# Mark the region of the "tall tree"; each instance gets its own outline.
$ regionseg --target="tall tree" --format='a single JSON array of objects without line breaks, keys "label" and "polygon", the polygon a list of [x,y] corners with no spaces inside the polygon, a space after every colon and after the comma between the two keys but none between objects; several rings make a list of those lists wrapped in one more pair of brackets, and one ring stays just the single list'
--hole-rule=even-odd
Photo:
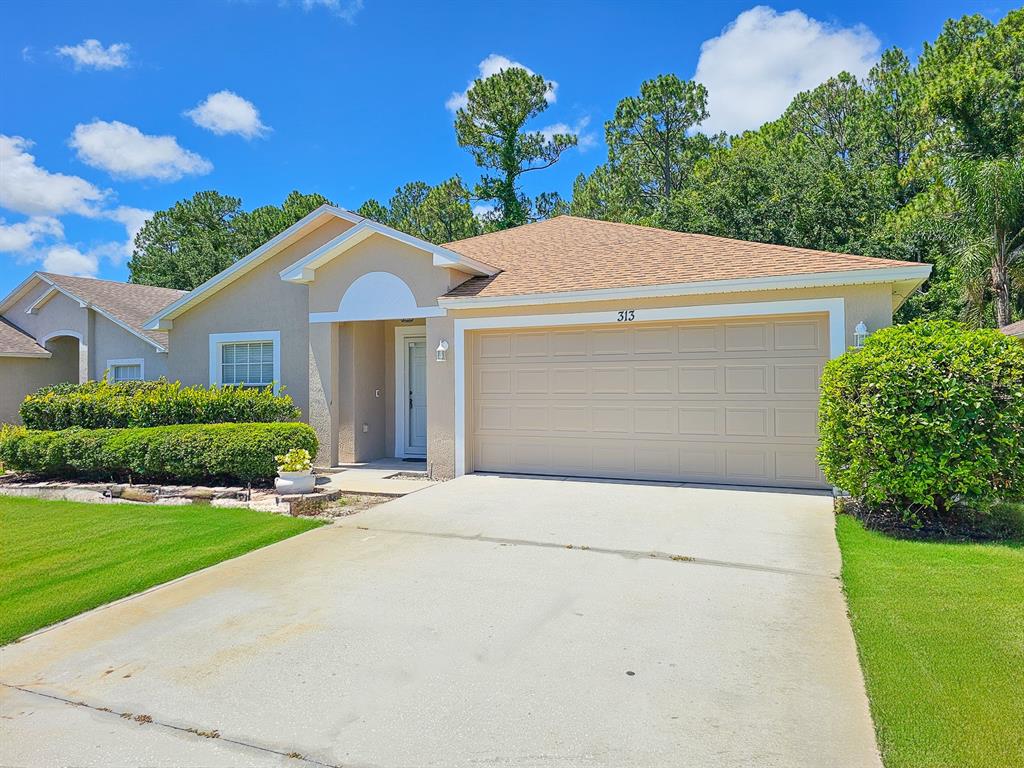
[{"label": "tall tree", "polygon": [[925,44],[918,68],[924,87],[924,107],[938,118],[945,131],[939,133],[939,138],[951,138],[956,147],[978,157],[1000,157],[1013,153],[1024,139],[1024,59],[1024,8],[1012,11],[996,25],[978,14],[947,21],[935,44]]},{"label": "tall tree", "polygon": [[683,188],[695,162],[708,154],[710,147],[709,139],[702,134],[688,135],[690,131],[708,117],[706,87],[692,81],[684,81],[669,73],[641,83],[639,96],[626,97],[618,103],[613,119],[606,123],[605,130],[609,161],[612,170],[642,202],[645,209],[652,212],[663,210],[674,193]]},{"label": "tall tree", "polygon": [[186,290],[190,290],[229,266],[244,253],[244,243],[232,222],[241,210],[241,199],[210,191],[201,191],[189,199],[177,202],[167,210],[156,212],[136,235],[133,254],[128,264],[130,282]]},{"label": "tall tree", "polygon": [[204,191],[176,203],[167,210],[156,212],[135,237],[133,254],[128,265],[130,282],[187,290],[191,290],[217,274],[321,205],[329,202],[323,195],[291,192],[280,207],[269,205],[247,212],[242,210],[240,198],[223,195],[215,191]]},{"label": "tall tree", "polygon": [[361,215],[433,243],[440,244],[474,236],[481,233],[482,225],[472,211],[470,192],[457,175],[433,187],[421,181],[415,181],[398,188],[390,199],[387,206],[374,199],[368,200],[356,210]]},{"label": "tall tree", "polygon": [[475,190],[475,198],[496,201],[497,209],[495,224],[498,228],[508,228],[524,224],[530,219],[532,204],[519,187],[522,174],[547,168],[556,163],[564,151],[578,143],[576,136],[569,134],[551,134],[527,130],[526,124],[543,112],[548,106],[545,96],[550,86],[540,75],[531,74],[519,67],[511,67],[486,78],[475,80],[467,93],[467,105],[457,111],[455,122],[456,135],[459,146],[468,149],[478,166],[494,172],[483,176]]},{"label": "tall tree", "polygon": [[969,308],[976,319],[981,319],[986,297],[990,291],[994,300],[995,322],[999,327],[1011,323],[1015,279],[1021,280],[1024,269],[1024,159],[1019,155],[1011,158],[984,159],[956,158],[949,163],[950,182],[957,205],[954,220],[957,263],[967,295]]}]

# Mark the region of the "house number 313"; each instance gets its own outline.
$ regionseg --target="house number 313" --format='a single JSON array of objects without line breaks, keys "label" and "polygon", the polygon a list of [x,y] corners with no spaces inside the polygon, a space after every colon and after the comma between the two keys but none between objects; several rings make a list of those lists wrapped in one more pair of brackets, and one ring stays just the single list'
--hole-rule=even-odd
[{"label": "house number 313", "polygon": [[630,309],[628,310],[624,310],[618,311],[617,316],[617,322],[627,322],[635,320],[635,310]]}]

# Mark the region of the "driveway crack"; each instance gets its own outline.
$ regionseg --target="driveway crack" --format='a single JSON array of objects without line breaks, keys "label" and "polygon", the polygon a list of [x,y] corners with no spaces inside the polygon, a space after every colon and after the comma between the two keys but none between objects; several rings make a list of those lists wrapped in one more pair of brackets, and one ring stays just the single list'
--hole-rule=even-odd
[{"label": "driveway crack", "polygon": [[94,712],[123,720],[126,724],[130,723],[140,726],[157,726],[188,734],[197,738],[215,739],[221,742],[301,761],[307,764],[327,768],[347,768],[340,764],[326,763],[305,755],[298,750],[275,749],[239,739],[222,735],[217,729],[194,726],[187,727],[166,722],[147,714],[138,714],[130,712],[119,712],[108,707],[91,704],[87,702],[0,681],[1,686],[28,694],[64,703],[73,706],[86,708]]},{"label": "driveway crack", "polygon": [[489,543],[507,546],[528,546],[548,549],[569,550],[602,555],[610,555],[632,560],[650,559],[671,561],[696,565],[832,580],[838,579],[838,575],[774,566],[705,558],[656,550],[641,550],[593,546],[570,543],[560,543],[503,537],[489,536],[482,534],[465,534],[421,531],[402,529],[383,529],[364,526],[340,526],[342,527],[382,534],[394,534]]}]

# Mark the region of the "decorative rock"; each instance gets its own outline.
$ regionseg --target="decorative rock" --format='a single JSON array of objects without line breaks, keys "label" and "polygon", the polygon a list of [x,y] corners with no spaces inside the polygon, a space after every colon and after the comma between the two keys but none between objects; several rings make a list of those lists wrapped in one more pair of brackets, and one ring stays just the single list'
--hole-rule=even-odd
[{"label": "decorative rock", "polygon": [[122,490],[119,498],[129,501],[143,502],[150,503],[155,502],[157,498],[156,494],[136,487],[127,487]]},{"label": "decorative rock", "polygon": [[184,491],[181,496],[188,499],[206,501],[214,499],[216,496],[214,489],[206,487],[195,487]]}]

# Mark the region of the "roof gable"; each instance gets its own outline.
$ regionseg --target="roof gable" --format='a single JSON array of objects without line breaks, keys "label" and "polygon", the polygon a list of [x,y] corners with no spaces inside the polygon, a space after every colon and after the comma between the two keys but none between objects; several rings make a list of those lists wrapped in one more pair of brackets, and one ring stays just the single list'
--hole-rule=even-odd
[{"label": "roof gable", "polygon": [[37,343],[34,338],[4,318],[0,316],[0,357],[14,357],[47,358],[51,357],[51,353]]}]

